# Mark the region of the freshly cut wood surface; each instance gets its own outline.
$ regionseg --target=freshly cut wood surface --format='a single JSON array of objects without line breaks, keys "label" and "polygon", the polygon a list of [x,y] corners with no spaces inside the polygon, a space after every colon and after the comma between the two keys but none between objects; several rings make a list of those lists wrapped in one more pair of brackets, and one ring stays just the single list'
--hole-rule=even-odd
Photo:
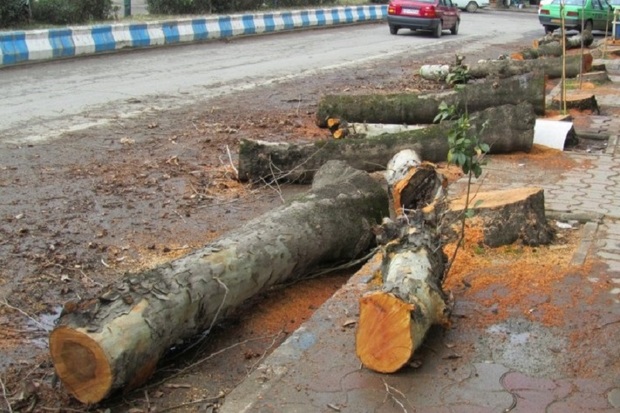
[{"label": "freshly cut wood surface", "polygon": [[405,302],[389,293],[378,291],[366,295],[360,299],[360,306],[359,327],[356,333],[356,352],[365,367],[381,373],[392,373],[403,367],[410,359],[414,351],[415,338],[411,334],[411,314],[414,309],[413,305]]},{"label": "freshly cut wood surface", "polygon": [[520,188],[476,193],[472,198],[469,205],[465,205],[465,196],[451,201],[445,217],[455,222],[459,221],[459,216],[468,209],[472,209],[475,217],[483,220],[484,243],[489,246],[494,247],[511,244],[518,240],[527,245],[549,244],[553,238],[553,231],[546,221],[544,199],[544,189],[535,187]]}]

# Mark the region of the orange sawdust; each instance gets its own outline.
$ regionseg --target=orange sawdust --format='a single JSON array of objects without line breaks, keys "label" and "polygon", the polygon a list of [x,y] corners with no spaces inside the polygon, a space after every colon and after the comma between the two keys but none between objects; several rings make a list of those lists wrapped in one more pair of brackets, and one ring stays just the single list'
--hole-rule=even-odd
[{"label": "orange sawdust", "polygon": [[[565,311],[570,310],[573,305],[557,304],[551,299],[554,293],[560,286],[560,282],[568,275],[577,274],[584,278],[590,271],[590,263],[579,267],[571,266],[572,255],[579,241],[578,231],[573,231],[562,234],[562,240],[554,245],[533,247],[515,244],[497,248],[489,248],[482,244],[483,235],[482,228],[476,220],[467,222],[464,243],[457,255],[443,287],[452,292],[457,300],[462,299],[477,302],[482,306],[494,310],[477,313],[471,322],[481,326],[486,326],[500,322],[517,313],[529,319],[551,326],[561,325],[565,320]],[[453,242],[444,249],[450,259],[456,246]],[[572,293],[571,299],[576,302],[580,293],[578,289]]]},{"label": "orange sawdust", "polygon": [[259,297],[243,311],[243,316],[239,328],[247,332],[259,335],[268,335],[280,332],[290,333],[294,331],[304,322],[309,319],[316,310],[342,286],[350,276],[347,272],[301,281],[289,287],[277,288]]},{"label": "orange sawdust", "polygon": [[540,166],[546,168],[568,170],[576,167],[580,164],[573,159],[572,159],[563,151],[547,147],[542,145],[534,144],[529,153],[520,152],[516,152],[508,154],[499,154],[493,155],[493,158],[504,160],[506,161],[519,162],[527,161],[528,164]]}]

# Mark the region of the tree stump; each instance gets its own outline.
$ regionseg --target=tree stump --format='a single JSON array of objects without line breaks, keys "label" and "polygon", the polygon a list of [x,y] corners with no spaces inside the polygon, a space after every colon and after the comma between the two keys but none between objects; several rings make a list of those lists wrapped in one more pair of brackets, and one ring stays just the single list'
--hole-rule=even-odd
[{"label": "tree stump", "polygon": [[540,188],[530,187],[477,193],[470,201],[470,205],[465,205],[465,197],[456,198],[450,202],[446,216],[446,220],[454,222],[460,222],[460,217],[467,209],[472,209],[475,217],[480,218],[483,222],[484,244],[493,247],[511,244],[518,240],[527,245],[534,245],[549,244],[553,239],[554,234],[553,230],[546,221],[544,202],[544,190]]},{"label": "tree stump", "polygon": [[[571,91],[567,92],[566,97],[566,109],[573,109],[581,111],[585,111],[588,110],[594,113],[600,114],[600,109],[597,102],[596,98],[594,94],[589,92],[577,90],[578,91]],[[562,97],[560,95],[553,97],[553,103],[562,109]]]}]

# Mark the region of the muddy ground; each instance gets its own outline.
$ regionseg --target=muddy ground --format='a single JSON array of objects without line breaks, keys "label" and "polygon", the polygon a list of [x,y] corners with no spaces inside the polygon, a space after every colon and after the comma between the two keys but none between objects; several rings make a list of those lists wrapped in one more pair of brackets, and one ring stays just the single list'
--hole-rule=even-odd
[{"label": "muddy ground", "polygon": [[[208,105],[172,111],[153,112],[138,119],[123,119],[109,126],[68,134],[51,143],[4,148],[0,152],[0,295],[0,377],[7,393],[0,393],[0,411],[7,411],[5,400],[12,402],[13,411],[126,411],[136,412],[189,411],[216,411],[221,396],[236,386],[258,363],[321,305],[352,273],[340,273],[275,290],[256,299],[231,319],[225,320],[188,352],[167,359],[146,388],[113,398],[97,406],[86,407],[71,399],[55,379],[47,350],[47,336],[63,307],[69,310],[80,299],[93,297],[106,285],[126,274],[167,261],[200,247],[228,231],[265,212],[306,188],[240,183],[235,180],[236,154],[240,138],[258,138],[271,141],[301,141],[328,138],[329,132],[315,127],[314,111],[322,93],[431,90],[441,87],[413,75],[421,64],[452,62],[452,51],[420,61],[409,59],[379,63],[238,93],[209,101]],[[466,59],[494,58],[520,45],[497,45]]]}]

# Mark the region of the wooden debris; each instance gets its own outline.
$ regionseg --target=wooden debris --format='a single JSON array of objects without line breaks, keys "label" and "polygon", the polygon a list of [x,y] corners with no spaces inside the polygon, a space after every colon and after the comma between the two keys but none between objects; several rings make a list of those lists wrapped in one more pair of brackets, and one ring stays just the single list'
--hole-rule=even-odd
[{"label": "wooden debris", "polygon": [[[509,59],[482,61],[474,64],[468,65],[468,74],[473,78],[501,77],[500,78],[513,76],[534,71],[539,71],[549,78],[562,78],[562,61],[561,57],[547,57],[545,58],[525,60],[521,59]],[[591,53],[585,53],[583,57],[576,55],[570,55],[566,57],[566,76],[570,78],[578,76],[581,73],[587,73],[592,69],[593,59]]]},{"label": "wooden debris", "polygon": [[[241,141],[239,152],[239,179],[259,182],[263,179],[294,182],[310,182],[316,170],[327,161],[335,159],[343,160],[353,167],[370,172],[383,170],[389,161],[395,154],[404,149],[415,149],[424,161],[439,162],[446,160],[448,151],[447,136],[450,122],[440,124],[429,125],[422,129],[412,130],[395,134],[385,134],[368,139],[353,139],[329,140],[310,143],[269,142],[245,139]],[[488,125],[481,134],[482,140],[491,146],[491,153],[507,153],[515,151],[528,152],[532,146],[536,116],[531,104],[523,103],[518,105],[506,105],[489,108],[477,113],[470,113],[472,127],[482,131],[484,122]]]},{"label": "wooden debris", "polygon": [[355,259],[373,243],[371,226],[387,214],[388,199],[384,189],[372,177],[341,162],[327,162],[316,175],[311,189],[307,195],[249,222],[244,226],[202,249],[174,261],[140,273],[127,275],[117,283],[106,288],[99,298],[83,302],[79,309],[60,318],[57,326],[50,335],[51,356],[58,376],[68,391],[78,400],[87,404],[97,403],[116,389],[129,390],[142,384],[151,376],[161,356],[171,347],[208,329],[249,298],[276,284],[301,276],[318,267]]},{"label": "wooden debris", "polygon": [[317,124],[321,127],[326,127],[328,119],[335,118],[345,119],[350,122],[394,124],[405,124],[409,125],[433,123],[441,103],[445,102],[449,105],[457,105],[461,111],[473,112],[508,104],[515,104],[527,102],[533,106],[537,114],[543,115],[545,110],[545,81],[542,73],[527,73],[514,77],[464,85],[456,90],[438,94],[418,95],[411,93],[394,94],[346,95],[327,95],[320,100],[316,116]]}]

